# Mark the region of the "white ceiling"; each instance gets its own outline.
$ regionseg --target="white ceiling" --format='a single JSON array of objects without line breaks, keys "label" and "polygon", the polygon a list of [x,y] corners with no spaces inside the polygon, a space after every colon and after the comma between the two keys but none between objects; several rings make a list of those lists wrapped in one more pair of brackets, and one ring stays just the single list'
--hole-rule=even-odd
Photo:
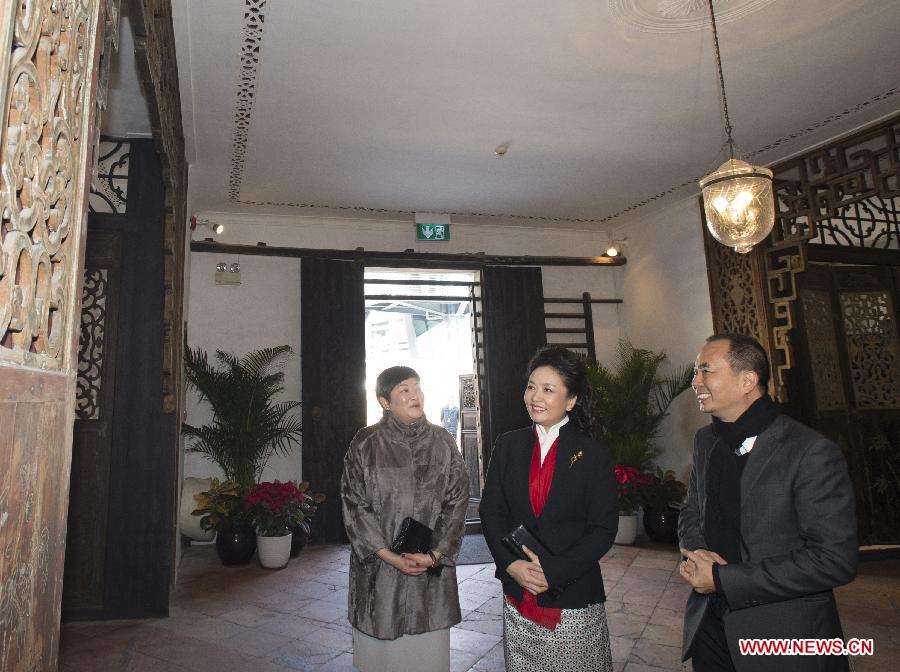
[{"label": "white ceiling", "polygon": [[[706,0],[459,0],[449,3],[380,0],[173,0],[184,126],[189,162],[193,211],[397,217],[415,211],[448,212],[522,225],[612,229],[674,198],[697,193],[693,181],[726,159]],[[900,1],[884,0],[716,0],[717,14],[729,105],[740,151],[765,165],[900,110]],[[261,32],[244,17],[264,15]],[[258,60],[242,55],[242,47],[258,49]],[[493,149],[504,142],[510,149],[499,159]]]}]

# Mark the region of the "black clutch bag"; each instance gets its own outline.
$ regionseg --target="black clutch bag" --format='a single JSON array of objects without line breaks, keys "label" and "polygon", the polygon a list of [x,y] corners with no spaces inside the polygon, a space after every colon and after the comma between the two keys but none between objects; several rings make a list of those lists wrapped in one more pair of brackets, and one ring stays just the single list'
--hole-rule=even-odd
[{"label": "black clutch bag", "polygon": [[[502,538],[502,542],[521,560],[529,561],[530,560],[522,548],[524,545],[540,559],[554,555],[540,540],[537,536],[528,529],[524,524],[520,524],[508,534]],[[548,589],[548,594],[551,599],[557,599],[561,593],[562,587]]]},{"label": "black clutch bag", "polygon": [[[405,517],[399,530],[389,549],[396,554],[408,553],[419,553],[428,554],[431,548],[432,529],[411,517]],[[444,566],[439,564],[426,570],[429,575],[440,576]]]},{"label": "black clutch bag", "polygon": [[520,524],[508,534],[502,538],[502,542],[520,559],[528,561],[529,559],[521,547],[525,546],[540,558],[554,555],[546,547],[524,524]]}]

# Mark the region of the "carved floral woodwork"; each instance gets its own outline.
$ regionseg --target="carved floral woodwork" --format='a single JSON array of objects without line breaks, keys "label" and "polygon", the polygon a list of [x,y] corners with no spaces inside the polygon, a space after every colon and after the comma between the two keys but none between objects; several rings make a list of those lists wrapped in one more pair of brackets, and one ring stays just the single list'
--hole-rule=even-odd
[{"label": "carved floral woodwork", "polygon": [[0,457],[4,466],[0,477],[0,670],[56,670],[66,524],[77,323],[82,245],[95,107],[98,26],[102,0],[20,0],[0,3],[0,378]]},{"label": "carved floral woodwork", "polygon": [[[768,241],[760,246],[763,260],[758,273],[748,266],[729,261],[713,246],[706,245],[714,323],[717,330],[728,328],[759,337],[754,330],[755,320],[768,320],[767,335],[761,342],[770,344],[775,394],[783,402],[788,399],[787,378],[796,361],[790,335],[797,323],[798,276],[807,269],[808,244],[875,249],[900,250],[900,117],[895,117],[878,125],[810,152],[774,167],[776,194],[776,224]],[[759,304],[753,297],[763,295],[768,306]],[[751,283],[758,291],[752,296],[745,290]],[[747,297],[742,307],[734,297]],[[832,394],[830,403],[839,403]]]}]

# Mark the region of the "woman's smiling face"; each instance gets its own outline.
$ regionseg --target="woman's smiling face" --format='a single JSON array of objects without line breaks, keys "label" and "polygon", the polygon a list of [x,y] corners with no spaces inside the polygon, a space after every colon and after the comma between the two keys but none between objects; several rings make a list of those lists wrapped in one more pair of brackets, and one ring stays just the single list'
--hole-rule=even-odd
[{"label": "woman's smiling face", "polygon": [[410,424],[424,417],[424,393],[421,388],[418,379],[410,377],[402,381],[391,390],[389,399],[380,398],[380,402],[383,408],[389,411],[404,424]]},{"label": "woman's smiling face", "polygon": [[577,400],[577,395],[570,396],[564,381],[555,368],[548,366],[537,367],[530,375],[524,395],[526,408],[532,421],[547,429],[561,421],[574,407]]}]

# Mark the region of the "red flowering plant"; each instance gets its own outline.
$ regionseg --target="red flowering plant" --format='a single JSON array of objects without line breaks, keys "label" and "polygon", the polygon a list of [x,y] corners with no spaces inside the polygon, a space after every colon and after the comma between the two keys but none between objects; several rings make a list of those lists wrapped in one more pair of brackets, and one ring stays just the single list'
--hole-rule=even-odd
[{"label": "red flowering plant", "polygon": [[256,528],[258,536],[282,536],[288,533],[290,525],[303,519],[303,506],[307,496],[292,482],[281,482],[277,480],[273,482],[261,482],[249,488],[244,496],[244,503],[248,513]]},{"label": "red flowering plant", "polygon": [[629,515],[635,513],[637,508],[640,503],[641,489],[649,480],[645,474],[633,467],[627,466],[615,465],[615,472],[617,483],[617,487],[619,510],[620,514],[625,515]]}]

